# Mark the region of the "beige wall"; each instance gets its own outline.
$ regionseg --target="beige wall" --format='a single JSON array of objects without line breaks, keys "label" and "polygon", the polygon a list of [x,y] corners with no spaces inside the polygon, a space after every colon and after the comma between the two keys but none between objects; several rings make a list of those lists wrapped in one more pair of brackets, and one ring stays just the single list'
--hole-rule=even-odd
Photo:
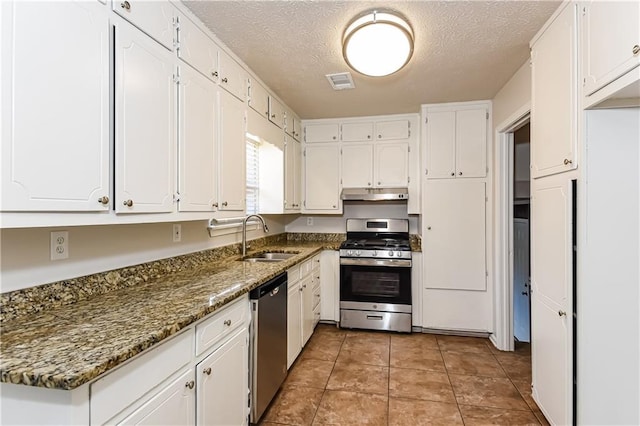
[{"label": "beige wall", "polygon": [[[0,291],[5,292],[123,267],[235,243],[241,241],[241,233],[239,228],[225,229],[226,234],[210,238],[206,227],[208,221],[182,222],[182,235],[181,242],[175,244],[172,239],[172,223],[69,227],[51,228],[5,229],[0,231]],[[69,232],[69,258],[64,260],[50,261],[50,231],[65,230]],[[286,216],[266,216],[271,235],[284,232]],[[258,229],[248,232],[248,239],[258,238],[264,234]]]},{"label": "beige wall", "polygon": [[501,124],[522,107],[531,102],[531,69],[528,59],[518,70],[496,95],[493,100],[493,127],[495,132],[497,126]]}]

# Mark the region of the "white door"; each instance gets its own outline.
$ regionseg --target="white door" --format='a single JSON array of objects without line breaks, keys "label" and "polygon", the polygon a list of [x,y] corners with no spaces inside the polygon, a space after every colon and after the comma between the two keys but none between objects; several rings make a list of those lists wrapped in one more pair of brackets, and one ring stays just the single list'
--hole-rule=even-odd
[{"label": "white door", "polygon": [[529,223],[528,219],[522,219],[514,218],[513,233],[514,237],[513,246],[513,303],[514,335],[518,341],[525,342],[530,342],[530,305],[529,250]]},{"label": "white door", "polygon": [[117,213],[164,212],[173,212],[175,177],[176,137],[175,133],[176,107],[175,99],[177,86],[174,82],[174,61],[171,52],[126,23],[117,23],[115,39],[115,127],[116,131],[115,152],[115,205]]},{"label": "white door", "polygon": [[242,67],[238,63],[222,50],[220,50],[219,53],[220,86],[239,99],[243,102],[246,100],[246,75]]},{"label": "white door", "polygon": [[486,200],[486,182],[457,179],[459,180],[445,180],[429,181],[425,186],[425,208],[424,217],[426,233],[424,237],[428,244],[423,245],[425,288],[432,289],[486,290],[486,232],[485,228]]},{"label": "white door", "polygon": [[358,123],[345,123],[341,125],[341,141],[346,142],[357,142],[359,141],[364,142],[373,140],[374,126],[374,122],[360,122]]},{"label": "white door", "polygon": [[209,79],[215,82],[218,82],[218,48],[212,40],[208,36],[186,17],[179,17],[180,20],[178,33],[179,37],[178,57],[193,67]]},{"label": "white door", "polygon": [[487,172],[486,168],[487,160],[487,125],[488,117],[486,108],[478,108],[480,109],[461,110],[456,112],[456,147],[455,151],[456,177],[468,178],[473,177],[484,178]]},{"label": "white door", "polygon": [[375,140],[393,140],[408,139],[410,135],[410,124],[409,120],[394,120],[392,121],[382,121],[376,122],[376,135]]},{"label": "white door", "polygon": [[259,82],[252,78],[250,80],[248,105],[257,112],[260,116],[264,118],[265,120],[269,118],[269,95],[267,91]]},{"label": "white door", "polygon": [[426,150],[427,178],[451,178],[455,176],[455,165],[456,113],[453,111],[446,111],[442,112],[427,112],[426,135]]},{"label": "white door", "polygon": [[109,27],[106,7],[98,2],[15,2],[1,1],[1,37],[3,41],[0,73],[2,77],[1,117],[2,141],[1,154],[2,210],[97,211],[109,208],[109,185]]},{"label": "white door", "polygon": [[299,210],[300,208],[301,168],[301,151],[300,142],[294,140],[292,137],[286,136],[285,151],[285,210]]},{"label": "white door", "polygon": [[290,368],[300,352],[302,347],[302,300],[301,287],[299,284],[290,287],[288,290],[287,309],[287,368]]},{"label": "white door", "polygon": [[576,90],[576,68],[575,64],[576,38],[576,6],[572,3],[567,6],[534,44],[531,51],[532,73],[531,149],[531,172],[533,179],[569,170],[576,168],[576,136],[577,120],[576,105],[577,101]]},{"label": "white door", "polygon": [[220,204],[219,209],[229,211],[244,211],[245,206],[246,166],[245,115],[244,104],[225,91],[219,91],[219,160],[218,164],[219,176],[219,194],[218,199]]},{"label": "white door", "polygon": [[187,66],[182,66],[180,70],[179,147],[179,190],[180,196],[179,211],[215,211],[217,202],[217,172],[215,150],[217,118],[216,113],[217,88],[215,84],[196,71]]},{"label": "white door", "polygon": [[147,402],[122,421],[117,424],[122,425],[147,425],[151,426],[162,425],[171,425],[180,426],[194,424],[195,420],[195,396],[196,390],[192,384],[194,372],[192,368],[180,376]]},{"label": "white door", "polygon": [[219,348],[197,365],[196,370],[197,392],[197,425],[215,425],[222,426],[247,424],[248,407],[249,375],[248,367],[249,363],[248,352],[248,331],[246,327],[242,327],[238,332]]},{"label": "white door", "polygon": [[533,397],[551,424],[571,424],[572,371],[570,358],[572,345],[571,332],[572,320],[570,294],[573,271],[571,202],[570,181],[562,174],[533,182],[531,218],[531,326],[532,362]]},{"label": "white door", "polygon": [[301,300],[302,312],[301,316],[302,318],[302,346],[304,346],[311,336],[313,332],[314,324],[314,319],[313,310],[314,306],[313,295],[313,286],[312,275],[308,275],[307,277],[303,278],[300,284],[301,288],[302,302]]},{"label": "white door", "polygon": [[342,184],[343,188],[365,188],[373,186],[373,166],[374,162],[373,155],[373,144],[369,143],[360,144],[346,143],[341,146],[341,152]]},{"label": "white door", "polygon": [[113,10],[160,43],[169,50],[173,50],[174,46],[175,34],[174,21],[177,11],[173,5],[168,0],[152,1],[137,0],[119,1],[114,0],[112,3]]},{"label": "white door", "polygon": [[378,187],[408,187],[408,181],[409,153],[407,143],[392,142],[386,143],[377,143],[375,146],[374,181],[374,185]]},{"label": "white door", "polygon": [[325,142],[337,142],[339,135],[339,127],[337,123],[330,123],[328,124],[307,124],[304,129],[305,135],[304,139],[306,143]]},{"label": "white door", "polygon": [[304,192],[305,201],[304,206],[306,210],[338,211],[340,208],[340,161],[339,146],[336,144],[319,144],[317,145],[306,145],[305,150],[305,194]]}]

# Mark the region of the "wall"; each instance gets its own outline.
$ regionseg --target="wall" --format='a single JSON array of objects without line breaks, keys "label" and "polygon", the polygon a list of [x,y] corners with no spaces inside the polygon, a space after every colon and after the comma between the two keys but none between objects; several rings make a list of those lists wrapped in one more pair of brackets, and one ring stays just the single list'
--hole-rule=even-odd
[{"label": "wall", "polygon": [[[181,242],[175,244],[172,239],[172,223],[117,225],[47,228],[0,229],[0,291],[5,292],[128,266],[231,244],[241,241],[241,231],[238,226],[218,231],[225,234],[210,238],[207,229],[207,221],[182,222],[182,235]],[[64,260],[51,261],[49,249],[50,243],[50,232],[56,230],[65,230],[69,232],[69,258]],[[284,232],[286,216],[266,216],[271,235]],[[264,234],[253,225],[254,230],[248,231],[248,239],[259,238]]]},{"label": "wall", "polygon": [[524,105],[530,103],[531,99],[531,69],[528,59],[518,70],[496,95],[493,99],[493,126],[495,131],[496,126],[508,119],[515,112]]}]

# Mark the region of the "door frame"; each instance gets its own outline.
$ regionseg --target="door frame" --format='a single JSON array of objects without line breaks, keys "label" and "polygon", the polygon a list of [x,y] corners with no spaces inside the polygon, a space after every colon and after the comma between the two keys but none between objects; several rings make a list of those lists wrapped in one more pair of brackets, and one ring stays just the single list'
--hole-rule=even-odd
[{"label": "door frame", "polygon": [[505,120],[497,125],[495,135],[496,147],[495,151],[496,181],[495,213],[494,250],[495,288],[494,297],[494,332],[489,338],[499,350],[514,351],[513,320],[513,192],[513,182],[514,166],[513,162],[514,142],[513,133],[525,124],[530,121],[531,103],[527,102],[519,108]]}]

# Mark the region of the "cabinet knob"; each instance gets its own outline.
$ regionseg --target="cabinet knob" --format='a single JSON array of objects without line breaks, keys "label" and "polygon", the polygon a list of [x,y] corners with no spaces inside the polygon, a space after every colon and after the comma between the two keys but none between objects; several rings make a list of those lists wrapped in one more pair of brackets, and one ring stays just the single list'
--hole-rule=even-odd
[{"label": "cabinet knob", "polygon": [[379,180],[378,183],[379,187],[381,184],[381,182]]},{"label": "cabinet knob", "polygon": [[331,207],[335,209],[336,207],[336,205],[334,205]]},{"label": "cabinet knob", "polygon": [[228,202],[224,201],[222,204],[223,208],[224,207],[228,206]]},{"label": "cabinet knob", "polygon": [[133,201],[130,199],[123,201],[123,205],[124,205],[128,207],[132,207],[133,205]]},{"label": "cabinet knob", "polygon": [[564,161],[564,165],[567,165],[572,164],[572,160],[566,159],[565,157]]},{"label": "cabinet knob", "polygon": [[211,75],[214,77],[218,77],[218,73],[217,71],[213,71],[212,73],[211,71]]},{"label": "cabinet knob", "polygon": [[332,138],[333,140],[337,140],[335,139],[338,137],[334,136]]},{"label": "cabinet knob", "polygon": [[525,291],[521,292],[521,294],[526,296],[529,294]]},{"label": "cabinet knob", "polygon": [[368,182],[367,185],[370,186],[371,186],[371,182]]},{"label": "cabinet knob", "polygon": [[223,84],[224,83],[228,83],[228,79],[226,77],[222,79]]},{"label": "cabinet knob", "polygon": [[271,118],[274,119],[276,118],[276,115],[275,114],[271,114]]},{"label": "cabinet knob", "polygon": [[636,54],[640,53],[640,45],[634,45],[632,51],[634,55],[638,55]]},{"label": "cabinet knob", "polygon": [[123,1],[120,6],[124,9],[128,11],[131,9],[131,5],[130,5],[129,1]]},{"label": "cabinet knob", "polygon": [[231,320],[227,319],[229,320],[225,320],[224,323],[225,326],[231,326]]},{"label": "cabinet knob", "polygon": [[564,311],[559,310],[558,313],[558,314],[560,317],[565,316],[566,316],[566,312]]},{"label": "cabinet knob", "polygon": [[98,199],[98,202],[104,205],[107,205],[109,202],[109,197],[107,196],[103,196]]},{"label": "cabinet knob", "polygon": [[212,203],[212,207],[218,208],[219,204],[216,202],[214,203]]},{"label": "cabinet knob", "polygon": [[186,387],[190,389],[193,389],[195,385],[195,383],[193,380],[188,382],[185,384],[185,388]]},{"label": "cabinet knob", "polygon": [[455,172],[453,172],[452,171],[451,176],[455,176]]},{"label": "cabinet knob", "polygon": [[430,225],[429,227],[428,225],[427,230],[431,230],[432,229]]},{"label": "cabinet knob", "polygon": [[300,286],[299,291],[302,292],[303,290],[302,286],[301,288]]},{"label": "cabinet knob", "polygon": [[209,367],[205,369],[204,368],[203,373],[207,375],[211,375],[212,370],[211,367]]},{"label": "cabinet knob", "polygon": [[381,139],[382,137],[381,133],[380,135],[379,133],[378,138]]},{"label": "cabinet knob", "polygon": [[371,139],[371,135],[367,135],[367,139]]},{"label": "cabinet knob", "polygon": [[461,176],[462,174],[462,172],[457,173]]}]

